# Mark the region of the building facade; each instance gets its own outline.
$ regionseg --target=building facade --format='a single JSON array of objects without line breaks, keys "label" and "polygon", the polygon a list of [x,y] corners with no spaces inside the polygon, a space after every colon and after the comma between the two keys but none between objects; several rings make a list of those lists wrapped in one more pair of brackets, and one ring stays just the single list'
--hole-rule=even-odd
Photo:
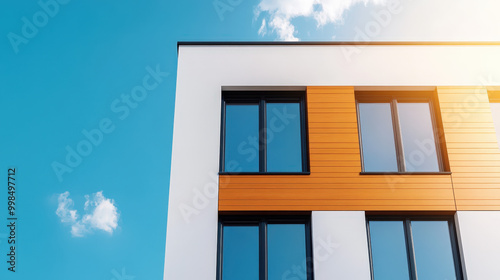
[{"label": "building facade", "polygon": [[500,168],[500,43],[376,43],[179,43],[177,80],[164,279],[250,280],[405,279],[500,279]]}]

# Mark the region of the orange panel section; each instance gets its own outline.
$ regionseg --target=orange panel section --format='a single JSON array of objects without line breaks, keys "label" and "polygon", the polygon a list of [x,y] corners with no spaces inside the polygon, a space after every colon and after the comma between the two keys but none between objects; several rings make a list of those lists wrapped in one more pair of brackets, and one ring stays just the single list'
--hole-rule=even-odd
[{"label": "orange panel section", "polygon": [[484,87],[438,87],[437,91],[442,113],[444,132],[448,149],[449,164],[452,172],[453,184],[455,191],[457,210],[500,210],[500,151],[498,147],[491,111],[489,104],[489,99],[494,99],[499,97],[498,93],[488,93]]},{"label": "orange panel section", "polygon": [[[452,185],[450,175],[360,175],[361,164],[356,109],[354,87],[307,87],[308,128],[311,175],[220,175],[219,204],[219,211],[294,211],[339,210],[391,211],[452,211],[456,210]],[[459,163],[456,168],[462,168]],[[451,93],[449,100],[453,97]]]}]

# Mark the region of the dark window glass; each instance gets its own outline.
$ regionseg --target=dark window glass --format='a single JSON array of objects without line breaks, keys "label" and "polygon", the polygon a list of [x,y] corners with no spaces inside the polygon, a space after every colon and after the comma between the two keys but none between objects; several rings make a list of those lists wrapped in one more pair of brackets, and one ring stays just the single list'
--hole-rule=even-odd
[{"label": "dark window glass", "polygon": [[267,172],[298,172],[302,171],[301,129],[300,116],[300,103],[267,103],[266,107],[267,129]]},{"label": "dark window glass", "polygon": [[363,172],[439,172],[443,169],[441,165],[438,142],[435,136],[435,126],[430,98],[423,94],[417,94],[416,98],[395,96],[380,96],[368,94],[357,96],[358,108],[358,122],[360,138],[360,145],[362,150]]},{"label": "dark window glass", "polygon": [[414,218],[403,218],[399,220],[387,220],[373,219],[368,221],[369,231],[372,271],[375,280],[396,279],[400,280],[409,279],[429,280],[438,279],[461,279],[461,274],[457,246],[454,242],[453,223],[451,219],[437,220],[422,220]]},{"label": "dark window glass", "polygon": [[305,277],[301,278],[301,274],[305,276],[306,270],[306,251],[305,228],[305,224],[269,224],[267,229],[268,235],[268,280],[297,279],[306,279]]},{"label": "dark window glass", "polygon": [[408,256],[407,256],[404,226],[403,221],[369,221],[370,232],[371,254],[372,254],[373,270],[374,279],[377,280],[396,279],[401,280],[409,279]]},{"label": "dark window glass", "polygon": [[223,260],[222,267],[223,265],[222,280],[259,280],[259,226],[225,226],[223,230]]},{"label": "dark window glass", "polygon": [[250,172],[263,173],[285,173],[306,172],[308,168],[306,162],[307,158],[306,129],[304,97],[299,93],[259,93],[253,92],[245,94],[226,91],[223,95],[223,125],[222,129],[223,135],[221,151],[221,172],[246,173]]},{"label": "dark window glass", "polygon": [[230,217],[221,217],[219,237],[219,249],[220,255],[218,259],[218,280],[277,280],[290,279],[313,280],[312,253],[310,235],[310,217],[300,217],[294,216],[293,218],[268,216],[269,217],[232,216]]},{"label": "dark window glass", "polygon": [[364,172],[398,172],[398,167],[396,153],[392,120],[390,103],[359,103],[359,112],[363,158]]},{"label": "dark window glass", "polygon": [[406,171],[413,172],[439,172],[439,164],[436,150],[433,126],[431,117],[430,108],[428,103],[398,103],[398,112],[405,163]]},{"label": "dark window glass", "polygon": [[494,123],[497,136],[497,140],[500,148],[500,103],[490,103],[491,108],[492,112],[493,120]]},{"label": "dark window glass", "polygon": [[259,172],[259,155],[258,151],[259,147],[259,105],[228,105],[226,107],[225,123],[226,127],[225,142],[225,156],[224,163],[227,171],[254,172]]},{"label": "dark window glass", "polygon": [[413,240],[413,245],[415,254],[416,268],[418,275],[418,279],[422,280],[443,279],[447,279],[452,280],[456,278],[452,247],[450,239],[449,229],[447,221],[412,221],[411,224]]}]

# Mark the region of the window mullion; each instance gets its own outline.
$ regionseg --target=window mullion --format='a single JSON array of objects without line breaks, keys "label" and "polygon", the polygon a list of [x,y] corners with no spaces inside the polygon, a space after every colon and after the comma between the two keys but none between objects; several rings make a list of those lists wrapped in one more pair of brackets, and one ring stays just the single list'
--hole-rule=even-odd
[{"label": "window mullion", "polygon": [[218,223],[218,238],[217,257],[218,255],[217,264],[218,264],[217,271],[216,279],[218,280],[222,280],[222,274],[223,270],[222,266],[223,262],[223,224],[220,220]]},{"label": "window mullion", "polygon": [[268,254],[267,249],[267,224],[264,220],[259,223],[259,279],[262,280],[267,280],[268,275],[267,270],[267,262],[268,264],[267,258]]},{"label": "window mullion", "polygon": [[223,98],[222,100],[221,107],[222,112],[221,113],[221,133],[220,158],[220,170],[218,170],[222,172],[225,171],[225,159],[226,131],[226,119],[225,121],[226,115],[226,102]]},{"label": "window mullion", "polygon": [[418,276],[417,274],[415,258],[413,244],[413,240],[411,226],[411,220],[409,219],[405,219],[404,222],[405,227],[405,232],[407,251],[409,267],[411,280],[418,280]]},{"label": "window mullion", "polygon": [[301,146],[302,169],[301,171],[303,172],[308,170],[308,161],[309,163],[307,148],[307,137],[308,133],[306,127],[306,107],[305,103],[303,99],[302,98],[299,102],[299,111],[301,115],[300,118],[300,124]]},{"label": "window mullion", "polygon": [[441,147],[440,137],[438,123],[436,119],[436,114],[434,108],[433,100],[430,97],[428,100],[429,110],[431,118],[433,132],[435,145],[436,155],[438,160],[439,170],[441,172],[445,170],[445,166],[444,162],[443,151]]},{"label": "window mullion", "polygon": [[260,129],[259,138],[259,171],[262,172],[266,172],[267,170],[267,138],[266,115],[266,103],[264,99],[262,98],[259,103],[259,131]]},{"label": "window mullion", "polygon": [[394,137],[396,148],[396,153],[398,165],[398,172],[406,172],[406,168],[405,163],[403,147],[401,132],[399,119],[397,107],[397,101],[398,100],[394,99],[391,102],[391,110],[393,123]]}]

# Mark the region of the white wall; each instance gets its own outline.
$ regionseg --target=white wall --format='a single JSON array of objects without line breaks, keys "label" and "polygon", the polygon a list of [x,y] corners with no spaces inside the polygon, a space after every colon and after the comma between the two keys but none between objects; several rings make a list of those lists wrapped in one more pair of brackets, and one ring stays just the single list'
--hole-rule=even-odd
[{"label": "white wall", "polygon": [[[165,279],[181,279],[214,280],[216,275],[217,211],[217,195],[220,137],[220,95],[222,86],[309,86],[313,85],[384,86],[490,85],[500,80],[500,46],[354,46],[183,46],[179,46],[175,112],[165,262]],[[342,220],[346,226],[356,227],[358,218],[353,216],[353,225],[346,220]],[[367,272],[362,266],[359,277]],[[319,277],[325,274],[319,269]]]},{"label": "white wall", "polygon": [[345,279],[354,280],[366,280],[370,279],[370,265],[368,252],[368,248],[366,224],[364,211],[314,211],[312,214],[312,224],[313,246],[314,272],[315,280]]},{"label": "white wall", "polygon": [[465,265],[464,270],[468,280],[495,279],[500,279],[500,211],[458,211],[456,218],[463,261]]}]

